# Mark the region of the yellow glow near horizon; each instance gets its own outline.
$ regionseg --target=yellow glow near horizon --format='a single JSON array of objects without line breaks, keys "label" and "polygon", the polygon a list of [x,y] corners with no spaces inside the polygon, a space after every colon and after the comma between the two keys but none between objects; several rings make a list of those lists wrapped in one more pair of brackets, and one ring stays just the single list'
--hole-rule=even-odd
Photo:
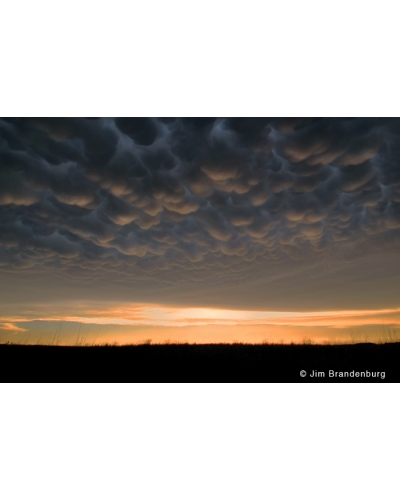
[{"label": "yellow glow near horizon", "polygon": [[[36,321],[61,321],[95,325],[180,327],[217,325],[234,326],[266,325],[285,326],[320,326],[334,328],[347,328],[352,326],[375,325],[400,325],[400,308],[373,310],[323,311],[308,312],[232,310],[228,309],[175,307],[149,304],[125,304],[117,307],[113,306],[94,308],[80,304],[78,314],[69,314],[65,310],[61,315],[59,311],[51,315],[30,312],[23,316],[5,317],[0,317],[0,324],[4,324],[4,329],[15,330],[19,328],[14,324]],[[71,303],[68,308],[78,310]]]}]

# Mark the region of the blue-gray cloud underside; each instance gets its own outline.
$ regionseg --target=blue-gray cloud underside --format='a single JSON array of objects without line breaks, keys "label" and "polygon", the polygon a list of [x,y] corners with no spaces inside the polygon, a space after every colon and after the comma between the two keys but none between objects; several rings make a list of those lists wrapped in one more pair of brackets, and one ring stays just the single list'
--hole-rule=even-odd
[{"label": "blue-gray cloud underside", "polygon": [[400,244],[400,119],[152,119],[148,118],[92,119],[0,119],[0,268],[3,302],[35,299],[76,298],[278,309],[354,307],[398,305],[400,274],[397,263]]}]

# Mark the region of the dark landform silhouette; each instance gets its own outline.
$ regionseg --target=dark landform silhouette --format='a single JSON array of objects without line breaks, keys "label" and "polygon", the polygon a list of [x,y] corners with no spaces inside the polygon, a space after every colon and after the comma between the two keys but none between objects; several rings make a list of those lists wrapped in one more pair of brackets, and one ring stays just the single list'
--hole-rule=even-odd
[{"label": "dark landform silhouette", "polygon": [[4,344],[0,345],[0,382],[165,382],[170,383],[193,382],[298,382],[302,383],[319,382],[378,382],[383,383],[400,381],[400,342],[378,344],[368,343],[333,345],[265,344],[169,344],[115,346],[111,345],[93,346],[53,346]]}]

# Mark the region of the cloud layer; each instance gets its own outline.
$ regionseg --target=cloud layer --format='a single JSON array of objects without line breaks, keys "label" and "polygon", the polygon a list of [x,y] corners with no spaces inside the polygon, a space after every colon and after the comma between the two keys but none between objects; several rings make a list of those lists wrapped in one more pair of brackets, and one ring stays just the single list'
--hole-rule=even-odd
[{"label": "cloud layer", "polygon": [[324,266],[337,261],[351,263],[363,257],[397,249],[400,243],[400,119],[235,119],[182,118],[20,119],[0,119],[0,273],[15,276],[50,276],[90,283],[102,280],[149,289],[163,284],[184,287],[188,284],[249,284],[263,272],[269,277],[319,263]]}]

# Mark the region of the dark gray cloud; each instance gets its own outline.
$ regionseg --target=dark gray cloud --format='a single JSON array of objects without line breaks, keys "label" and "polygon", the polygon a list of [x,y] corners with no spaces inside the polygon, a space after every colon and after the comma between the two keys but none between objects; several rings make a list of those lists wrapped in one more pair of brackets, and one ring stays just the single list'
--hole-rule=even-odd
[{"label": "dark gray cloud", "polygon": [[394,251],[400,246],[400,119],[373,119],[179,118],[23,119],[0,119],[0,273],[5,276],[49,276],[82,281],[131,284],[153,293],[152,283],[189,291],[192,285],[206,295],[206,286],[246,286],[260,279],[269,287],[267,277],[283,277],[285,270],[308,269],[314,265],[327,267]]}]

